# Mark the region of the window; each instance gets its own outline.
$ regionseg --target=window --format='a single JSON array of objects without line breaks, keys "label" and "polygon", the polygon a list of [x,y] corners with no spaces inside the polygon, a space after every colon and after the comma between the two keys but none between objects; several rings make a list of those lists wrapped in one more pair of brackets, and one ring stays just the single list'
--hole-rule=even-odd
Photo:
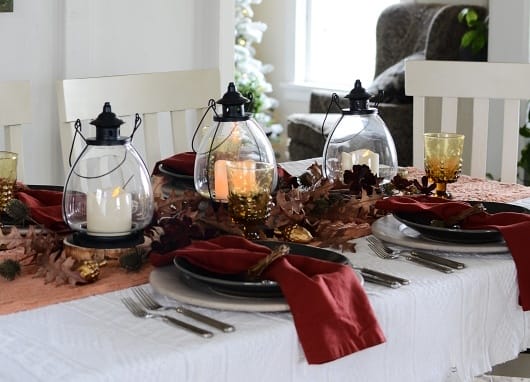
[{"label": "window", "polygon": [[363,2],[348,0],[298,0],[296,10],[296,24],[295,83],[317,87],[348,90],[352,88],[356,79],[360,79],[364,86],[368,86],[373,80],[375,66],[376,44],[376,26],[377,20],[382,10],[400,0],[382,0]]}]

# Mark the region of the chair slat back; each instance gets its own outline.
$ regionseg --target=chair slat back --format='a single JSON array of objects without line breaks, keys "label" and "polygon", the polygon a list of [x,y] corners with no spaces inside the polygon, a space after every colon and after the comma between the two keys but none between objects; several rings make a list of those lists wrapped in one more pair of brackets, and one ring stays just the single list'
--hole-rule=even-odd
[{"label": "chair slat back", "polygon": [[22,125],[32,123],[31,102],[31,90],[30,81],[7,81],[5,82],[0,82],[0,125],[4,130],[4,138],[5,150],[18,153],[17,178],[20,181],[24,181],[25,175],[24,156],[22,132]]},{"label": "chair slat back", "polygon": [[[158,160],[176,153],[191,150],[191,137],[199,121],[198,117],[207,109],[209,98],[221,98],[219,69],[179,71],[66,80],[58,81],[57,92],[61,125],[61,142],[66,172],[69,165],[68,159],[75,131],[73,125],[77,119],[84,120],[83,129],[88,128],[88,122],[99,115],[105,102],[110,102],[114,113],[127,122],[121,130],[121,135],[130,135],[134,124],[134,116],[137,112],[142,119],[142,125],[134,137],[133,144],[139,151],[151,171]],[[84,144],[77,140],[72,157],[72,162],[79,155]]]},{"label": "chair slat back", "polygon": [[470,147],[470,176],[482,178],[486,177],[486,167],[490,104],[490,100],[502,100],[504,106],[502,127],[501,171],[501,181],[515,183],[517,179],[518,144],[520,121],[520,101],[530,99],[530,64],[477,62],[441,61],[425,61],[406,61],[405,78],[405,93],[413,97],[413,165],[423,169],[423,135],[426,130],[426,98],[437,97],[442,99],[441,124],[439,129],[427,126],[429,131],[457,132],[458,99],[469,98],[473,100],[471,135],[466,134],[467,147]]}]

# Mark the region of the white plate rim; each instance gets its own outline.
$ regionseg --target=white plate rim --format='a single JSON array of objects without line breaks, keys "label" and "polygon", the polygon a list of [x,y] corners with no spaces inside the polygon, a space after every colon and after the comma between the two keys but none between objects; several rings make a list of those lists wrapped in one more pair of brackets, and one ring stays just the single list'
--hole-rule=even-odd
[{"label": "white plate rim", "polygon": [[[156,268],[150,273],[149,280],[151,286],[157,293],[174,299],[182,303],[193,305],[200,307],[220,310],[250,312],[282,312],[291,310],[284,298],[262,298],[242,297],[230,295],[224,295],[211,289],[207,285],[201,284],[200,288],[193,288],[182,281],[178,269],[171,265],[167,265],[169,266]],[[360,273],[356,270],[352,269],[359,279],[361,286],[364,285],[364,279]],[[196,283],[200,284],[197,280]]]},{"label": "white plate rim", "polygon": [[226,296],[216,292],[204,284],[204,288],[192,288],[181,280],[178,269],[171,265],[165,267],[155,268],[150,274],[149,281],[153,289],[158,293],[165,296],[170,297],[180,302],[206,308],[233,311],[256,312],[274,312],[289,311],[289,307],[283,298],[254,298],[248,297]]},{"label": "white plate rim", "polygon": [[505,253],[510,252],[504,242],[498,242],[479,244],[475,244],[455,243],[436,241],[423,237],[419,232],[398,221],[393,215],[387,215],[376,220],[372,225],[372,234],[383,241],[400,246],[416,249],[432,250],[442,252],[469,253],[494,254]]}]

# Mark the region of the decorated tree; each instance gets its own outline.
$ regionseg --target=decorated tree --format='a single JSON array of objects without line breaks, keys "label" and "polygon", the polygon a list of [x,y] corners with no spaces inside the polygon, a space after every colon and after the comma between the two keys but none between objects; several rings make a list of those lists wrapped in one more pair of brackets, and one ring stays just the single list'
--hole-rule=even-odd
[{"label": "decorated tree", "polygon": [[267,30],[267,25],[262,22],[252,20],[254,15],[251,5],[261,3],[261,0],[236,0],[235,17],[235,79],[236,85],[239,91],[246,96],[251,96],[253,101],[248,111],[254,113],[255,118],[260,125],[264,128],[267,133],[271,133],[272,117],[272,111],[276,108],[278,103],[276,99],[270,97],[266,94],[272,92],[272,86],[266,79],[265,75],[273,70],[272,65],[263,63],[254,57],[256,52],[253,44],[261,42],[263,34]]}]

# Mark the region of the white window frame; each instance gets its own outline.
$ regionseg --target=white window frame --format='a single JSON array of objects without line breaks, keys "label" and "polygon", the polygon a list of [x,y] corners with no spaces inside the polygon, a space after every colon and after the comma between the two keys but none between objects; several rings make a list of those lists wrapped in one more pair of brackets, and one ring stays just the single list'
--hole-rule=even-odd
[{"label": "white window frame", "polygon": [[[308,51],[306,48],[307,40],[306,35],[308,18],[307,9],[307,0],[295,0],[289,4],[286,10],[288,20],[293,20],[294,22],[289,24],[288,36],[291,36],[290,40],[286,42],[288,55],[293,55],[287,58],[290,66],[287,70],[291,82],[281,84],[281,88],[284,94],[285,99],[292,101],[300,101],[304,102],[308,101],[312,90],[339,91],[348,92],[351,88],[345,87],[341,89],[336,87],[332,88],[326,87],[321,84],[313,83],[305,81],[305,76]],[[407,2],[412,0],[401,0],[401,2]]]}]

